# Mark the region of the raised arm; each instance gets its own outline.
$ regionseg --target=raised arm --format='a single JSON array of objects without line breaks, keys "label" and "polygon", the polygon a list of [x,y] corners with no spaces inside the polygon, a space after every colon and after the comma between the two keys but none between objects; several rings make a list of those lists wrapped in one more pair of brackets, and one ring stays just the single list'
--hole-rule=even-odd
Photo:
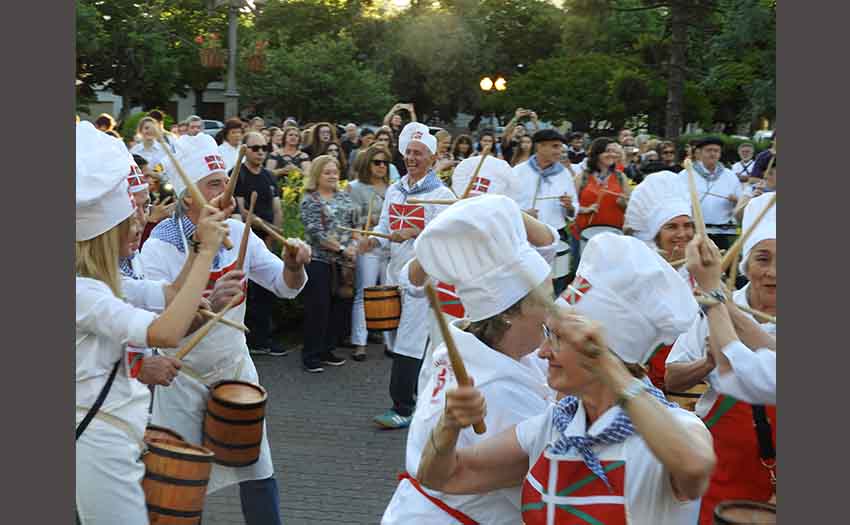
[{"label": "raised arm", "polygon": [[429,437],[428,443],[424,450],[416,478],[427,487],[451,494],[477,494],[520,485],[528,469],[529,458],[518,442],[514,426],[467,449],[455,450],[461,429],[483,420],[486,413],[486,405],[482,394],[473,387],[460,387],[446,392],[446,407],[443,415]]}]

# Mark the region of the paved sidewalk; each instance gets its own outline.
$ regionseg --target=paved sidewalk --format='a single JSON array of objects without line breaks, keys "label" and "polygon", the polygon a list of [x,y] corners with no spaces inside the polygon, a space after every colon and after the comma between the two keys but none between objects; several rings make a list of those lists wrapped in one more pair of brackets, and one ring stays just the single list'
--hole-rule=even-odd
[{"label": "paved sidewalk", "polygon": [[[391,362],[382,352],[383,346],[370,345],[368,360],[362,363],[351,360],[349,349],[338,349],[337,354],[349,360],[343,367],[327,367],[323,374],[308,374],[300,368],[300,351],[284,357],[254,356],[255,361],[263,386],[268,390],[267,421],[276,476],[280,485],[282,516],[285,525],[340,524],[377,524],[396,486],[396,476],[403,468],[407,430],[386,431],[378,429],[371,420],[390,406],[388,390]],[[203,517],[203,525],[244,525],[237,485],[208,496]]]}]

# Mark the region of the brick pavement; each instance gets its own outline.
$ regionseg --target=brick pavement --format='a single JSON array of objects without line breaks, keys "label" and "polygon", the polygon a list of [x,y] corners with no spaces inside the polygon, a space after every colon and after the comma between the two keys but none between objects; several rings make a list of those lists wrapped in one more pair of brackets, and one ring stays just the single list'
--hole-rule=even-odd
[{"label": "brick pavement", "polygon": [[[268,391],[267,422],[276,476],[280,485],[282,514],[285,525],[340,524],[377,524],[396,486],[396,475],[403,467],[407,431],[382,431],[370,419],[389,408],[388,390],[391,360],[383,355],[382,346],[370,344],[368,360],[361,363],[351,360],[348,349],[338,349],[337,354],[349,360],[343,367],[326,367],[324,374],[308,374],[300,368],[300,353],[294,352],[285,357],[258,356],[255,361],[262,383]],[[207,496],[203,525],[244,525],[237,485]]]}]

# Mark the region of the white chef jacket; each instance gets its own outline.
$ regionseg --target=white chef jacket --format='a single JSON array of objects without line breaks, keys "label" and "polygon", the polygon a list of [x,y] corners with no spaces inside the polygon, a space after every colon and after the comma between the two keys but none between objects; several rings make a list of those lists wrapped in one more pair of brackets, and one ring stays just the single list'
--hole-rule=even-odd
[{"label": "white chef jacket", "polygon": [[151,148],[147,150],[144,146],[144,143],[138,143],[130,149],[130,153],[143,157],[148,163],[152,170],[156,171],[156,166],[160,165],[164,176],[168,179],[169,175],[166,170],[169,163],[167,162],[168,158],[166,153],[159,142],[154,141]]},{"label": "white chef jacket", "polygon": [[[701,500],[681,501],[674,495],[669,472],[655,456],[640,435],[636,433],[619,444],[592,447],[593,451],[601,461],[625,461],[625,474],[624,493],[618,501],[624,506],[629,525],[691,525],[697,522]],[[534,466],[546,449],[561,437],[551,421],[555,406],[550,406],[545,412],[523,422],[516,427],[516,434],[520,447],[529,455],[529,465]],[[622,409],[618,406],[611,407],[588,428],[583,403],[579,402],[579,406],[566,431],[567,435],[598,435],[611,424]],[[699,425],[704,427],[703,422],[693,414],[679,408],[669,408],[671,414],[681,423],[689,427]],[[551,456],[563,461],[582,461],[581,457],[573,447],[565,456]],[[580,501],[584,498],[573,498],[563,497],[563,502],[581,508],[582,504],[593,505],[591,501]],[[609,496],[609,501],[603,503],[617,503],[613,496]],[[551,497],[553,502],[562,503],[557,497]],[[544,496],[545,503],[550,497]]]},{"label": "white chef jacket", "polygon": [[[536,358],[532,353],[517,361],[487,346],[474,336],[458,328],[461,321],[450,324],[450,329],[469,375],[474,378],[476,387],[487,399],[488,413],[485,419],[487,433],[478,436],[472,428],[462,429],[458,441],[458,448],[470,447],[528,418],[544,412],[556,395],[546,384],[546,378],[531,360]],[[444,344],[434,351],[431,374],[423,396],[419,398],[408,436],[405,467],[412,476],[416,475],[423,450],[427,446],[430,434],[444,411],[446,391],[458,387]],[[448,495],[422,487],[426,492],[483,524],[517,524],[520,520],[520,488],[499,490],[480,495]],[[457,523],[450,516],[426,498],[407,480],[401,480],[383,516],[382,525],[419,523],[432,525]]]},{"label": "white chef jacket", "polygon": [[[149,390],[145,385],[129,377],[124,357],[127,344],[142,347],[147,346],[147,330],[157,316],[115,296],[107,285],[99,280],[76,277],[76,316],[75,419],[77,426],[83,419],[103,388],[116,362],[121,361],[109,392],[97,415],[76,442],[76,504],[83,524],[110,524],[147,525],[148,521],[141,481],[146,469],[140,460],[144,431],[148,421]],[[137,281],[131,293],[134,297],[144,297],[152,303],[164,303],[164,295],[161,283]]]},{"label": "white chef jacket", "polygon": [[558,199],[539,200],[535,202],[535,197],[545,197],[565,195],[571,196],[575,212],[578,208],[579,201],[574,180],[566,168],[558,174],[543,179],[530,165],[528,160],[513,167],[515,192],[510,196],[517,202],[521,209],[526,210],[534,208],[538,209],[538,219],[560,231],[566,224],[565,217],[575,218],[573,213],[572,217],[568,215]]},{"label": "white chef jacket", "polygon": [[[156,390],[151,423],[171,429],[184,436],[187,441],[194,444],[202,444],[202,425],[209,393],[206,387],[218,381],[234,379],[259,384],[259,377],[249,354],[244,333],[218,323],[183,360],[183,368],[169,388]],[[173,281],[179,274],[188,255],[177,246],[187,247],[181,224],[172,217],[159,223],[144,245],[141,254],[145,270],[149,278]],[[303,287],[298,289],[290,288],[283,279],[284,262],[268,250],[264,242],[251,231],[244,262],[245,276],[282,298],[294,298]],[[259,461],[253,465],[236,468],[214,464],[207,490],[208,494],[241,481],[269,478],[274,472],[267,437],[264,430]],[[239,248],[246,226],[238,221],[228,218],[229,235],[234,247],[229,250],[221,248],[211,271],[210,284],[203,295],[207,297],[211,294],[214,280],[235,268]],[[225,314],[225,318],[240,323],[244,321],[245,301]],[[159,349],[165,355],[174,355],[178,349]],[[175,227],[181,234],[176,240],[174,235]],[[181,341],[181,348],[188,340],[191,334]]]},{"label": "white chef jacket", "polygon": [[[714,225],[735,224],[734,214],[735,204],[724,196],[734,195],[740,200],[743,194],[741,183],[732,171],[718,164],[716,168],[722,172],[719,178],[713,182],[707,182],[705,178],[696,173],[694,178],[697,192],[700,198],[701,207],[705,223]],[[720,234],[735,235],[735,228],[724,229],[708,226],[705,231],[710,234]],[[684,188],[688,188],[689,172],[685,169],[680,172],[678,176]],[[706,192],[722,196],[706,195]]]},{"label": "white chef jacket", "polygon": [[734,341],[721,350],[729,361],[733,370],[729,372],[716,374],[716,387],[721,394],[728,395],[750,404],[776,405],[776,353],[769,349],[759,349],[754,352],[739,341]]},{"label": "white chef jacket", "polygon": [[[671,363],[696,361],[705,357],[707,352],[706,339],[709,334],[708,320],[704,315],[700,315],[688,331],[676,340],[665,362],[668,367]],[[714,370],[706,377],[709,387],[696,404],[695,413],[701,417],[706,416],[718,397],[718,372]],[[750,284],[732,294],[732,299],[737,305],[749,306],[746,296]],[[772,323],[759,323],[768,334],[775,335],[776,331],[776,325]]]},{"label": "white chef jacket", "polygon": [[[389,332],[390,350],[398,354],[417,359],[422,359],[425,350],[428,331],[427,313],[429,306],[423,292],[415,293],[410,286],[403,285],[401,275],[402,269],[415,255],[414,245],[415,239],[410,239],[401,243],[391,242],[387,239],[375,237],[382,249],[390,246],[390,258],[386,272],[386,285],[400,285],[402,306],[399,326],[395,333]],[[400,221],[393,220],[391,225],[390,208],[394,205],[404,205],[407,199],[406,195],[401,191],[400,186],[411,189],[408,185],[409,177],[405,175],[400,181],[390,186],[386,192],[379,222],[374,231],[387,234],[400,228],[410,227],[410,224],[427,225],[433,218],[446,209],[446,205],[425,204],[415,206],[422,209],[422,218],[418,213],[410,214]],[[442,184],[430,191],[411,195],[410,198],[426,200],[455,199],[454,193]],[[428,175],[417,183],[422,184]]]},{"label": "white chef jacket", "polygon": [[748,177],[752,176],[755,166],[755,160],[751,159],[749,162],[745,163],[741,161],[736,162],[731,168],[733,173],[736,177],[740,177],[743,173]]}]

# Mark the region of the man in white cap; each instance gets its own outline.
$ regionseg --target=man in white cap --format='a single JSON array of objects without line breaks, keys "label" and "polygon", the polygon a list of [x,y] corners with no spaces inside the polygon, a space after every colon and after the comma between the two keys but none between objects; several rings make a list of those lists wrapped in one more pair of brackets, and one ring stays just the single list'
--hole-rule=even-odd
[{"label": "man in white cap", "polygon": [[[574,219],[577,205],[579,201],[574,180],[570,173],[560,161],[565,139],[560,133],[553,129],[538,130],[533,136],[534,153],[528,160],[515,166],[513,170],[513,180],[511,195],[526,212],[559,231],[560,239],[565,246],[568,239],[565,227],[568,219]],[[555,292],[560,293],[566,285],[566,275],[555,280]]]},{"label": "man in white cap", "polygon": [[[417,475],[423,485],[457,494],[478,493],[499,488],[522,486],[522,521],[529,525],[552,523],[628,523],[636,525],[689,525],[695,522],[714,461],[710,435],[699,418],[667,402],[662,393],[649,384],[637,366],[644,347],[672,328],[668,308],[658,303],[696,304],[689,289],[672,268],[642,242],[633,238],[605,233],[590,239],[578,270],[585,289],[572,295],[572,310],[558,308],[549,315],[542,326],[545,336],[539,355],[549,361],[548,385],[566,396],[539,415],[467,449],[456,450],[459,433],[488,414],[490,399],[482,396],[476,387],[460,387],[447,392],[445,411],[426,445]],[[614,268],[629,260],[629,279],[623,278]]]},{"label": "man in white cap", "polygon": [[[542,341],[540,329],[551,295],[549,263],[529,244],[523,218],[518,206],[508,197],[488,195],[461,201],[450,207],[427,226],[415,243],[417,260],[428,274],[442,282],[453,283],[466,311],[466,319],[450,323],[450,330],[469,374],[476,378],[476,385],[488,399],[487,433],[479,436],[468,429],[463,431],[460,440],[462,446],[470,446],[528,418],[543,412],[554,399],[554,392],[545,386],[546,379],[533,354]],[[480,524],[514,524],[520,521],[520,489],[493,492],[485,495],[455,496],[427,490],[406,473],[383,516],[382,524],[421,523],[435,524],[466,523],[462,516]],[[457,384],[443,344],[434,351],[435,370],[422,391],[408,436],[406,459],[407,473],[415,473],[430,433],[440,418],[445,401],[445,392]]]},{"label": "man in white cap", "polygon": [[[179,432],[187,441],[198,445],[202,444],[202,423],[209,394],[207,386],[228,378],[259,384],[258,374],[248,351],[244,333],[219,323],[205,336],[194,350],[184,358],[182,372],[168,391],[158,392],[154,400],[152,422]],[[237,294],[246,290],[246,279],[250,279],[283,298],[294,298],[305,285],[307,277],[304,266],[310,259],[310,248],[299,241],[292,241],[298,245],[297,254],[288,252],[283,261],[271,253],[263,242],[241,222],[229,218],[227,222],[233,249],[221,248],[216,256],[204,296],[208,298],[214,311],[219,311]],[[181,179],[175,179],[175,187],[178,203],[174,216],[159,223],[143,247],[142,258],[147,276],[154,279],[174,279],[193,244],[192,239],[201,205],[188,194]],[[210,493],[239,482],[243,514],[248,525],[280,523],[278,486],[275,479],[267,437],[264,431],[259,460],[251,466],[235,468],[214,464],[207,490]],[[208,134],[185,136],[176,141],[177,160],[208,201],[222,194],[228,182],[225,166],[214,140]],[[243,301],[225,315],[226,319],[240,323],[244,321],[245,305]],[[236,268],[241,236],[250,235],[242,271]],[[177,348],[160,350],[166,354],[173,354]]]},{"label": "man in white cap", "polygon": [[[700,514],[700,525],[711,525],[714,506],[726,499],[745,499],[763,502],[769,502],[775,494],[775,459],[776,405],[753,405],[722,394],[719,387],[726,379],[716,358],[718,350],[728,357],[727,350],[731,350],[733,358],[742,348],[710,329],[712,319],[724,327],[718,307],[703,307],[705,311],[675,343],[667,359],[665,382],[670,390],[684,392],[701,382],[708,382],[708,387],[696,404],[695,413],[705,421],[713,436],[718,462]],[[688,263],[704,295],[723,303],[740,341],[747,349],[775,349],[776,324],[772,322],[756,322],[752,316],[738,309],[736,304],[775,316],[776,309],[776,206],[774,204],[744,243],[740,270],[750,281],[745,287],[732,293],[729,299],[715,272],[708,271],[695,264]],[[743,231],[750,230],[755,219],[774,197],[773,193],[754,198],[744,212]],[[700,255],[710,261],[716,247],[696,237],[694,243],[700,244]],[[707,340],[716,348],[709,352]]]},{"label": "man in white cap", "polygon": [[[430,134],[427,126],[416,122],[412,122],[404,127],[399,138],[399,150],[403,155],[408,174],[387,189],[379,223],[374,231],[391,236],[391,240],[375,237],[369,237],[361,241],[360,252],[364,253],[375,248],[390,246],[390,258],[387,269],[387,284],[396,285],[400,283],[399,274],[406,263],[414,257],[414,240],[430,221],[447,207],[443,205],[424,204],[413,205],[405,203],[410,198],[429,200],[455,198],[451,190],[443,185],[432,168],[437,150],[436,138]],[[428,334],[427,317],[428,305],[425,297],[413,295],[407,287],[401,287],[402,305],[400,323],[395,334],[387,334],[387,347],[394,355],[390,386],[390,394],[393,401],[393,408],[375,418],[376,424],[389,429],[405,428],[409,425],[415,405],[416,381]]]}]

